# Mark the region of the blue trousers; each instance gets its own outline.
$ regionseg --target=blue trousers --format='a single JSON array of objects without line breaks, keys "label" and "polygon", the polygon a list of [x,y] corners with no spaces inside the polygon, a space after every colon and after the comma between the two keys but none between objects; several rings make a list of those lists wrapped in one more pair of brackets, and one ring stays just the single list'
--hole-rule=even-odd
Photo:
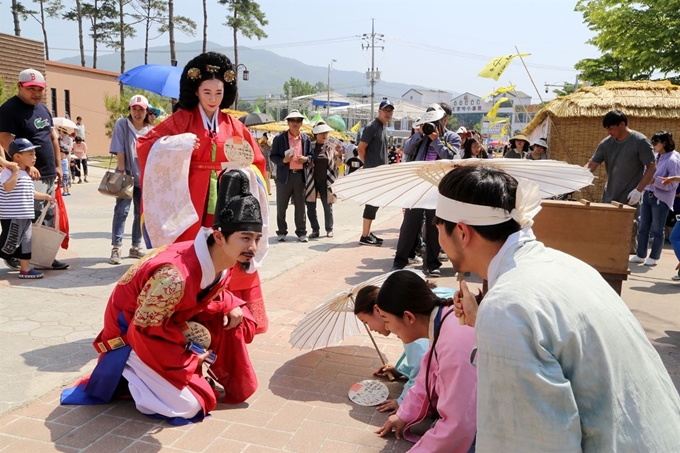
[{"label": "blue trousers", "polygon": [[662,202],[656,197],[652,191],[645,190],[643,193],[642,203],[640,207],[640,218],[638,232],[638,242],[636,255],[642,258],[646,258],[650,233],[654,236],[649,257],[655,260],[659,260],[664,241],[664,228],[669,209],[668,205]]},{"label": "blue trousers", "polygon": [[114,213],[112,225],[112,240],[111,244],[118,247],[122,245],[126,219],[127,219],[131,203],[134,203],[134,215],[132,229],[132,246],[140,246],[142,239],[140,220],[141,188],[135,186],[133,192],[133,199],[116,199],[116,204],[114,209]]}]

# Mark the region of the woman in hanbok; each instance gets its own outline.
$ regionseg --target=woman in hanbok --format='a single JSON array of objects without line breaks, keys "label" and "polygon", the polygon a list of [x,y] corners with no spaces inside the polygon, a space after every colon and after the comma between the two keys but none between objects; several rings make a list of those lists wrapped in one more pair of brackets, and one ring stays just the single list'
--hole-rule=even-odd
[{"label": "woman in hanbok", "polygon": [[[182,72],[179,99],[174,113],[137,141],[137,151],[144,190],[143,208],[146,240],[153,236],[146,226],[151,217],[162,222],[163,230],[171,232],[159,239],[166,242],[194,241],[202,227],[213,227],[217,197],[217,181],[223,163],[228,162],[225,145],[229,141],[251,149],[254,154],[251,167],[259,178],[251,192],[259,199],[264,219],[266,215],[266,191],[263,180],[265,160],[255,140],[241,122],[222,111],[232,104],[237,93],[236,69],[225,55],[214,52],[206,52],[189,61]],[[245,344],[252,342],[254,334],[265,332],[268,326],[258,272],[247,272],[244,267],[237,265],[230,270],[228,289],[232,295],[244,301],[243,321],[239,327],[221,335],[220,349],[229,352],[217,353],[217,360],[210,368],[211,375],[224,387],[225,395],[222,401],[229,404],[244,402],[257,389],[257,381]],[[223,292],[215,300],[227,304],[229,296]],[[155,239],[159,230],[153,230]],[[206,326],[210,329],[220,326]]]},{"label": "woman in hanbok", "polygon": [[[409,389],[396,414],[391,415],[382,427],[376,431],[381,437],[393,432],[398,439],[403,435],[405,439],[416,443],[410,452],[435,453],[467,453],[473,451],[476,432],[477,373],[470,360],[475,341],[474,329],[459,324],[455,316],[450,316],[453,312],[453,299],[442,299],[431,290],[427,282],[413,272],[407,271],[397,271],[388,277],[381,287],[377,300],[378,308],[387,328],[406,344],[424,336],[430,339],[430,347],[424,356],[414,386]],[[434,420],[430,429],[420,437],[410,429],[428,419]]]},{"label": "woman in hanbok", "polygon": [[[404,351],[395,365],[386,365],[374,372],[374,376],[384,376],[389,373],[395,378],[406,378],[407,380],[399,397],[395,399],[388,399],[377,407],[378,412],[393,412],[397,410],[410,389],[414,384],[420,370],[422,359],[429,347],[429,338],[425,336],[408,343],[404,343]],[[385,336],[389,336],[390,332],[380,314],[376,301],[380,288],[373,285],[368,285],[360,290],[357,294],[354,306],[354,315],[371,330]]]}]

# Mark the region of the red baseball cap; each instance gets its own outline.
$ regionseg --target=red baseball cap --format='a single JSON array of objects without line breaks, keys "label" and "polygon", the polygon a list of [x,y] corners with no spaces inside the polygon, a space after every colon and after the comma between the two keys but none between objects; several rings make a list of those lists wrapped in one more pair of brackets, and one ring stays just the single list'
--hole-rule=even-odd
[{"label": "red baseball cap", "polygon": [[21,72],[20,71],[18,82],[22,84],[22,86],[38,86],[44,88],[46,87],[46,83],[43,74],[38,71],[34,69],[27,69]]}]

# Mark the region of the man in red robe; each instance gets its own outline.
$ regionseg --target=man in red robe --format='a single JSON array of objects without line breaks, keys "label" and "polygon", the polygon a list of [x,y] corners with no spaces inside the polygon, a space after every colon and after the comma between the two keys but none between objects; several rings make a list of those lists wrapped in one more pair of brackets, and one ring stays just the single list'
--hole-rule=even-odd
[{"label": "man in red robe", "polygon": [[[262,220],[259,202],[248,191],[248,178],[241,170],[232,170],[223,174],[220,183],[213,229],[201,228],[193,241],[180,242],[156,249],[132,266],[119,281],[108,302],[103,329],[94,342],[95,349],[102,355],[91,376],[62,394],[62,404],[93,404],[109,402],[125,382],[138,410],[148,415],[165,417],[175,425],[200,420],[217,406],[216,395],[210,384],[203,376],[203,363],[213,352],[209,373],[225,388],[224,402],[241,403],[255,392],[257,381],[245,346],[252,341],[256,325],[243,300],[236,297],[227,290],[230,277],[228,270],[235,266],[248,267],[261,238]],[[210,334],[208,351],[198,354],[187,348],[191,338],[188,334],[189,322],[202,324]]]}]

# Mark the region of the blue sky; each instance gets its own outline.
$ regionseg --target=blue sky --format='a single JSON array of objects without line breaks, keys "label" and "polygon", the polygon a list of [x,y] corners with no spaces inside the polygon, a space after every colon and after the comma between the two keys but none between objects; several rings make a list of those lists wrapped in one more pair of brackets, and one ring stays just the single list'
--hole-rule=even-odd
[{"label": "blue sky", "polygon": [[[371,18],[375,19],[375,32],[384,35],[383,49],[376,49],[376,64],[384,80],[422,85],[432,88],[483,95],[498,87],[513,84],[539,101],[527,74],[519,61],[515,60],[498,81],[477,77],[478,73],[492,57],[513,53],[516,45],[522,53],[532,53],[526,59],[530,72],[544,99],[555,96],[545,94],[544,83],[559,84],[565,81],[573,82],[577,73],[572,67],[578,60],[600,55],[594,47],[585,43],[594,34],[583,24],[582,15],[573,11],[575,0],[514,0],[510,2],[497,0],[426,0],[420,1],[388,0],[344,0],[338,1],[316,0],[260,0],[260,5],[270,23],[265,28],[268,38],[258,41],[239,37],[239,45],[261,48],[317,66],[326,67],[335,58],[334,69],[366,71],[371,63],[370,51],[362,50],[360,35],[371,32]],[[62,20],[47,20],[52,60],[77,55],[77,27],[75,23]],[[232,46],[231,30],[223,26],[227,10],[215,0],[209,0],[208,40]],[[200,0],[175,0],[176,13],[190,17],[202,26],[202,13]],[[14,33],[9,0],[0,3],[0,32]],[[22,37],[42,40],[42,34],[37,23],[30,18],[22,24]],[[201,30],[193,37],[176,32],[176,41],[187,42],[201,39]],[[142,30],[138,30],[139,37],[126,44],[128,48],[143,47]],[[151,46],[167,45],[167,35],[151,42]],[[91,52],[92,46],[89,38],[85,45]],[[76,2],[64,0],[67,5]]]}]

